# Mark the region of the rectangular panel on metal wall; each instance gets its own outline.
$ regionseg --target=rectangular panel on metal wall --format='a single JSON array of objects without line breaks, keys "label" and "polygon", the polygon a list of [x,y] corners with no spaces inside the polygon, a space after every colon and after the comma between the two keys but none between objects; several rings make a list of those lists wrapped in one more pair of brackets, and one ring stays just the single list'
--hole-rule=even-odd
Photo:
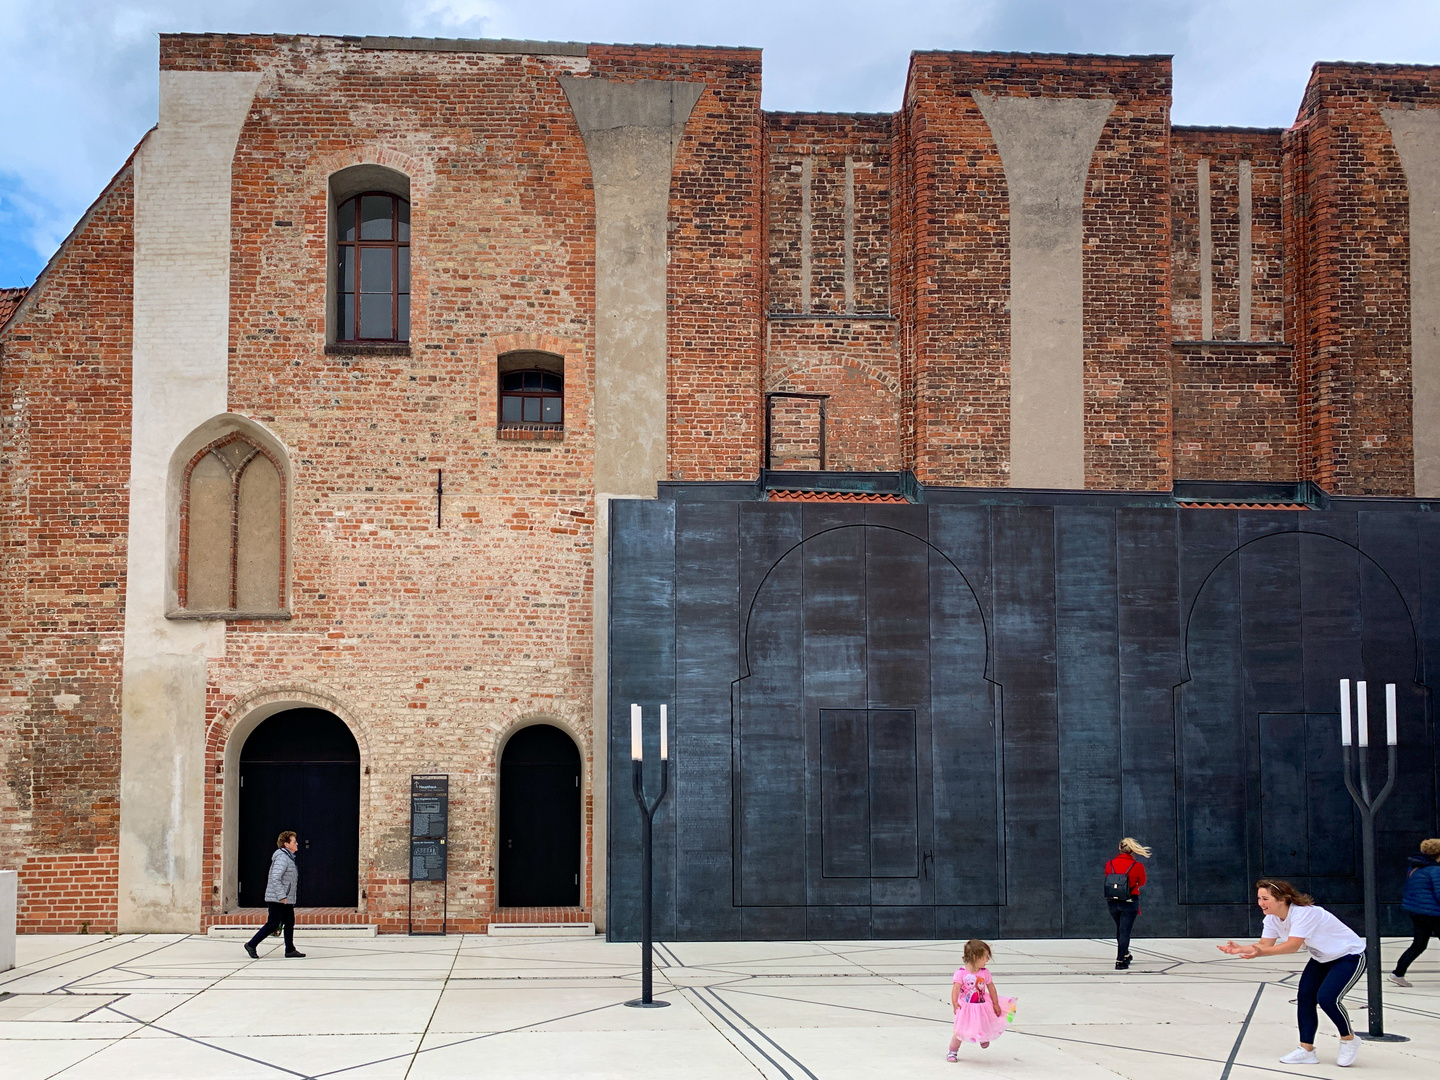
[{"label": "rectangular panel on metal wall", "polygon": [[820,714],[820,736],[822,823],[822,875],[831,878],[869,878],[871,874],[870,767],[869,756],[869,716],[865,710],[822,710]]},{"label": "rectangular panel on metal wall", "polygon": [[1308,788],[1306,765],[1306,717],[1302,714],[1262,714],[1259,722],[1262,823],[1262,875],[1283,878],[1304,877],[1309,875],[1309,828],[1305,795]]},{"label": "rectangular panel on metal wall", "polygon": [[[659,501],[615,500],[610,503],[611,522],[609,692],[609,835],[611,859],[607,880],[609,924],[618,935],[632,936],[638,932],[639,900],[638,876],[629,861],[640,845],[639,815],[631,789],[630,752],[630,703],[641,703],[646,722],[644,748],[650,791],[658,790],[659,704],[674,702],[676,629],[675,616],[675,503]],[[655,925],[657,936],[673,935],[674,889],[674,803],[669,798],[655,817]]]},{"label": "rectangular panel on metal wall", "polygon": [[822,873],[829,878],[914,878],[918,873],[917,761],[914,711],[882,710],[820,710],[822,814]]},{"label": "rectangular panel on metal wall", "polygon": [[1314,877],[1350,878],[1358,873],[1356,815],[1352,800],[1344,787],[1338,713],[1312,714],[1306,716],[1306,798],[1308,829],[1309,874]]},{"label": "rectangular panel on metal wall", "polygon": [[1060,907],[1052,902],[1054,853],[1060,849],[1058,718],[1056,711],[1054,509],[1047,507],[1010,507],[992,510],[995,595],[995,645],[997,678],[1004,686],[1007,905],[1002,912],[1002,930],[1006,935],[1050,936],[1063,932]]},{"label": "rectangular panel on metal wall", "polygon": [[739,673],[739,503],[681,503],[676,510],[676,671],[673,778],[677,837],[676,935],[720,940],[740,937],[739,910],[733,906],[731,686]]},{"label": "rectangular panel on metal wall", "polygon": [[[1078,508],[1055,515],[1056,581],[1057,710],[1068,719],[1059,729],[1061,833],[1066,859],[1078,866],[1099,867],[1112,855],[1124,821],[1119,760],[1121,749],[1115,511]],[[1066,932],[1113,933],[1113,923],[1105,906],[1096,903],[1094,881],[1074,873],[1061,882]]]},{"label": "rectangular panel on metal wall", "polygon": [[932,736],[933,847],[925,868],[934,883],[935,902],[949,910],[970,910],[1003,902],[1003,826],[1000,743],[1002,736],[997,689],[987,679],[988,640],[986,614],[990,607],[990,511],[981,507],[931,507],[929,538],[935,549],[930,560],[930,697]]},{"label": "rectangular panel on metal wall", "polygon": [[879,878],[915,878],[919,873],[918,862],[919,822],[917,807],[917,764],[914,711],[874,710],[869,715],[869,774],[868,778],[871,876]]},{"label": "rectangular panel on metal wall", "polygon": [[738,684],[737,749],[737,902],[745,907],[803,907],[807,901],[804,853],[797,850],[797,838],[805,837],[805,740],[802,711],[795,691],[802,683],[803,597],[801,560],[781,557],[799,541],[800,510],[762,505],[741,508],[742,567],[750,573],[754,591],[743,633],[745,676]]}]

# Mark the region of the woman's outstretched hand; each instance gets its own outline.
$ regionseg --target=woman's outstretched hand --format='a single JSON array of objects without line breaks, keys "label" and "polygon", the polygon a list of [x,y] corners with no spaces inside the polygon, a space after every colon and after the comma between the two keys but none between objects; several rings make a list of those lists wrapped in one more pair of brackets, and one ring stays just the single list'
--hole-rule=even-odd
[{"label": "woman's outstretched hand", "polygon": [[1227,941],[1224,945],[1216,946],[1219,950],[1225,953],[1247,959],[1254,958],[1260,954],[1257,946],[1253,945],[1242,946],[1232,941]]}]

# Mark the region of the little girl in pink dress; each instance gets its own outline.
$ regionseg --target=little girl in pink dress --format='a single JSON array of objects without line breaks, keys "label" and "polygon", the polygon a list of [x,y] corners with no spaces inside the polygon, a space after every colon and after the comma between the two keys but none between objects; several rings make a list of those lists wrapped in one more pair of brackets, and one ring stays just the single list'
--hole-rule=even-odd
[{"label": "little girl in pink dress", "polygon": [[973,938],[964,947],[964,967],[956,971],[953,980],[951,1002],[954,1013],[954,1030],[947,1055],[947,1061],[956,1061],[959,1047],[963,1041],[977,1042],[984,1049],[1007,1028],[1014,1011],[1016,999],[999,996],[992,978],[986,966],[991,958],[991,948],[984,942]]}]

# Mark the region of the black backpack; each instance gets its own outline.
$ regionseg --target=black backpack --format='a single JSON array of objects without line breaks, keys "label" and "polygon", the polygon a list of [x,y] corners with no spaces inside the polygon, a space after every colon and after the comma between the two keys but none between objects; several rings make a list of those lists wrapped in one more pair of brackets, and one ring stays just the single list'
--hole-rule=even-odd
[{"label": "black backpack", "polygon": [[1134,898],[1131,888],[1130,880],[1127,873],[1111,873],[1107,872],[1104,876],[1104,896],[1107,901],[1116,901],[1129,902]]}]

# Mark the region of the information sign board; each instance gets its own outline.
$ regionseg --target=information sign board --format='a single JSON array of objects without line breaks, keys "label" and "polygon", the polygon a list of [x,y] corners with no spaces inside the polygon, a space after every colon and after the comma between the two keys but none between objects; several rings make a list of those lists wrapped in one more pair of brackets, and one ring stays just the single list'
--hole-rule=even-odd
[{"label": "information sign board", "polygon": [[413,775],[411,786],[411,814],[410,875],[411,881],[445,881],[447,877],[448,787],[448,775]]}]

